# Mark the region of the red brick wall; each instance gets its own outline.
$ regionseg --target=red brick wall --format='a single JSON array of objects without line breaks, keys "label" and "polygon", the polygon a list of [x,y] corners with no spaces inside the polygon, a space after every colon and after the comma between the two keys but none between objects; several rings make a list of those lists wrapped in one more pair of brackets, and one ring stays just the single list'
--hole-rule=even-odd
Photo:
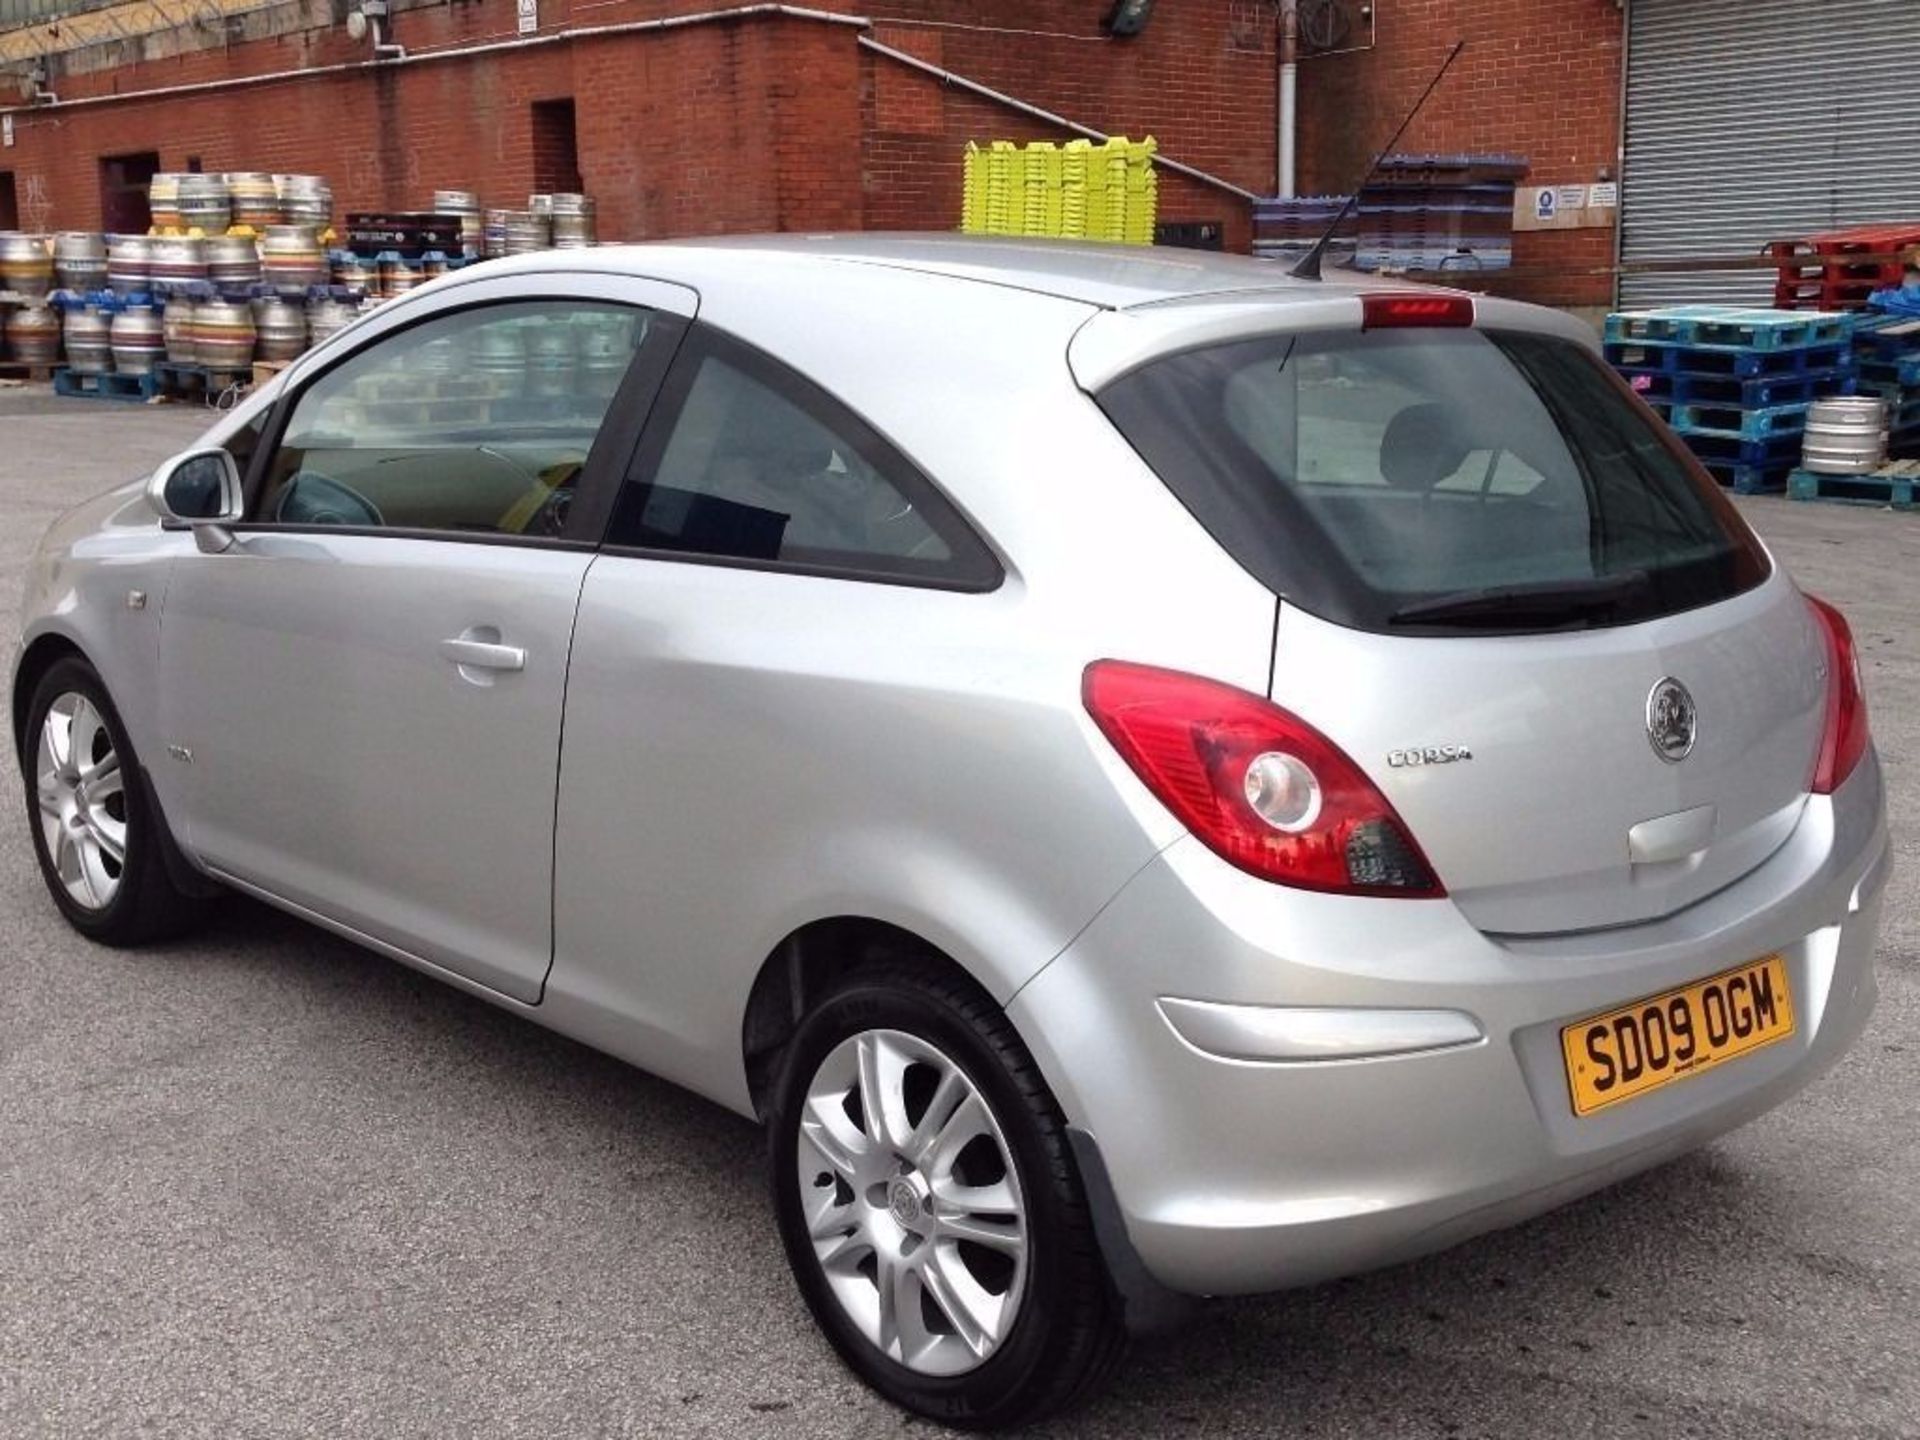
[{"label": "red brick wall", "polygon": [[[952,228],[958,221],[962,152],[968,139],[1066,139],[1066,133],[861,48],[853,26],[765,17],[556,44],[376,72],[360,70],[256,87],[18,115],[18,144],[0,159],[15,176],[23,224],[81,228],[99,224],[98,156],[154,148],[168,170],[197,155],[205,168],[318,172],[333,181],[337,211],[422,206],[436,187],[476,189],[488,205],[517,205],[536,184],[531,101],[574,96],[581,175],[609,239],[799,227]],[[1300,160],[1303,191],[1347,189],[1457,35],[1471,45],[1402,145],[1414,149],[1527,153],[1539,183],[1590,181],[1617,160],[1620,12],[1610,0],[1382,0],[1377,49],[1302,63]],[[1261,194],[1275,185],[1273,6],[1265,0],[1164,0],[1140,38],[1114,41],[1099,26],[1111,0],[875,0],[875,39],[1083,125],[1159,140],[1163,153]],[[367,49],[336,26],[84,74],[55,67],[55,87],[65,99],[363,60]],[[473,0],[401,12],[393,35],[413,53],[514,37],[510,0]],[[1248,211],[1234,195],[1161,170],[1161,218],[1224,221],[1232,248],[1248,242]],[[541,30],[594,25],[710,8],[725,0],[541,0]],[[1612,235],[1594,231],[1519,237],[1515,257],[1524,268],[1606,264]],[[1526,294],[1571,302],[1603,300],[1608,282],[1558,278],[1524,281]]]},{"label": "red brick wall", "polygon": [[[596,197],[602,235],[629,238],[736,230],[860,226],[950,228],[958,222],[961,153],[967,140],[1065,138],[1065,133],[957,91],[857,46],[855,28],[793,19],[752,19],[238,89],[19,115],[17,147],[3,158],[20,179],[25,223],[80,228],[99,224],[98,156],[154,148],[164,168],[251,169],[323,173],[333,182],[337,211],[422,206],[436,187],[476,189],[488,205],[517,205],[536,182],[531,101],[574,96],[582,183]],[[1183,8],[1164,6],[1140,41],[1116,42],[1099,28],[1108,0],[888,0],[876,36],[1085,124],[1136,136],[1155,133],[1167,153],[1264,192],[1273,182],[1271,25],[1248,23],[1252,0],[1183,0]],[[194,52],[134,66],[53,77],[63,99],[356,62],[367,50],[336,28]],[[402,11],[392,34],[412,52],[512,38],[514,8],[504,0]],[[1246,210],[1234,197],[1163,174],[1162,213],[1169,219],[1222,219],[1244,247]],[[587,7],[582,0],[577,23],[602,24],[712,7],[708,0],[638,0]],[[572,0],[542,0],[542,30],[560,28]]]},{"label": "red brick wall", "polygon": [[[1400,143],[1402,151],[1518,153],[1533,163],[1528,184],[1592,183],[1604,173],[1617,179],[1623,11],[1610,0],[1379,0],[1378,44],[1370,50],[1303,61],[1300,81],[1301,193],[1345,193],[1420,94],[1456,39],[1468,46]],[[1605,305],[1611,297],[1611,278],[1580,276],[1575,271],[1612,264],[1614,239],[1610,230],[1521,233],[1514,238],[1516,275],[1498,288],[1547,303]]]}]

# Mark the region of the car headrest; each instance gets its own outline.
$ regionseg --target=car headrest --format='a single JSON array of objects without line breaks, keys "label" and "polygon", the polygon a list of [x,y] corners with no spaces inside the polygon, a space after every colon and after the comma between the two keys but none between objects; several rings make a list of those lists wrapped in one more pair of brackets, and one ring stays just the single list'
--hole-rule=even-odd
[{"label": "car headrest", "polygon": [[1393,416],[1382,436],[1379,461],[1382,478],[1395,489],[1426,491],[1454,473],[1475,447],[1459,426],[1450,407],[1437,402],[1424,402],[1405,407]]}]

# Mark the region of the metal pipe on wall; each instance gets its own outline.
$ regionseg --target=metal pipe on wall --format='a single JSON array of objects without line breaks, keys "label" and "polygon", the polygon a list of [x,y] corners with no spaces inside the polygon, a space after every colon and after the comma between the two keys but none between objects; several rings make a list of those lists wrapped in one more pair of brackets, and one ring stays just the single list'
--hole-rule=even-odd
[{"label": "metal pipe on wall", "polygon": [[1296,192],[1298,29],[1297,0],[1280,0],[1276,51],[1278,63],[1277,122],[1277,195],[1282,198],[1295,198]]},{"label": "metal pipe on wall", "polygon": [[[939,79],[944,83],[1100,143],[1111,138],[1109,134],[1029,103],[887,45],[864,34],[857,38],[861,47]],[[1155,165],[1250,201],[1261,197],[1218,176],[1157,153],[1152,157]]]}]

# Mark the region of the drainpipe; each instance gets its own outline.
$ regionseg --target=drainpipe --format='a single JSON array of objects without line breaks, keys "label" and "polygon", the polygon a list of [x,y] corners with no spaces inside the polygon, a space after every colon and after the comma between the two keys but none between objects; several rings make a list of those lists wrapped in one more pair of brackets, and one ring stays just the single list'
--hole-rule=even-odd
[{"label": "drainpipe", "polygon": [[1282,198],[1293,198],[1296,194],[1296,116],[1298,33],[1297,0],[1280,0],[1277,44],[1278,70],[1277,121],[1277,195]]}]

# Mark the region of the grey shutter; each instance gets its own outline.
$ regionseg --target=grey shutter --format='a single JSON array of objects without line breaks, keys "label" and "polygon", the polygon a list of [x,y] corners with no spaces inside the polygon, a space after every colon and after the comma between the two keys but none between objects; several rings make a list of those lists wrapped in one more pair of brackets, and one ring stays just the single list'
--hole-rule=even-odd
[{"label": "grey shutter", "polygon": [[[1920,0],[1629,0],[1626,155],[1622,176],[1622,260],[1752,254],[1767,242],[1849,225],[1920,219]],[[1759,271],[1624,275],[1621,300],[1630,307],[1693,301],[1771,305],[1775,272]]]}]

